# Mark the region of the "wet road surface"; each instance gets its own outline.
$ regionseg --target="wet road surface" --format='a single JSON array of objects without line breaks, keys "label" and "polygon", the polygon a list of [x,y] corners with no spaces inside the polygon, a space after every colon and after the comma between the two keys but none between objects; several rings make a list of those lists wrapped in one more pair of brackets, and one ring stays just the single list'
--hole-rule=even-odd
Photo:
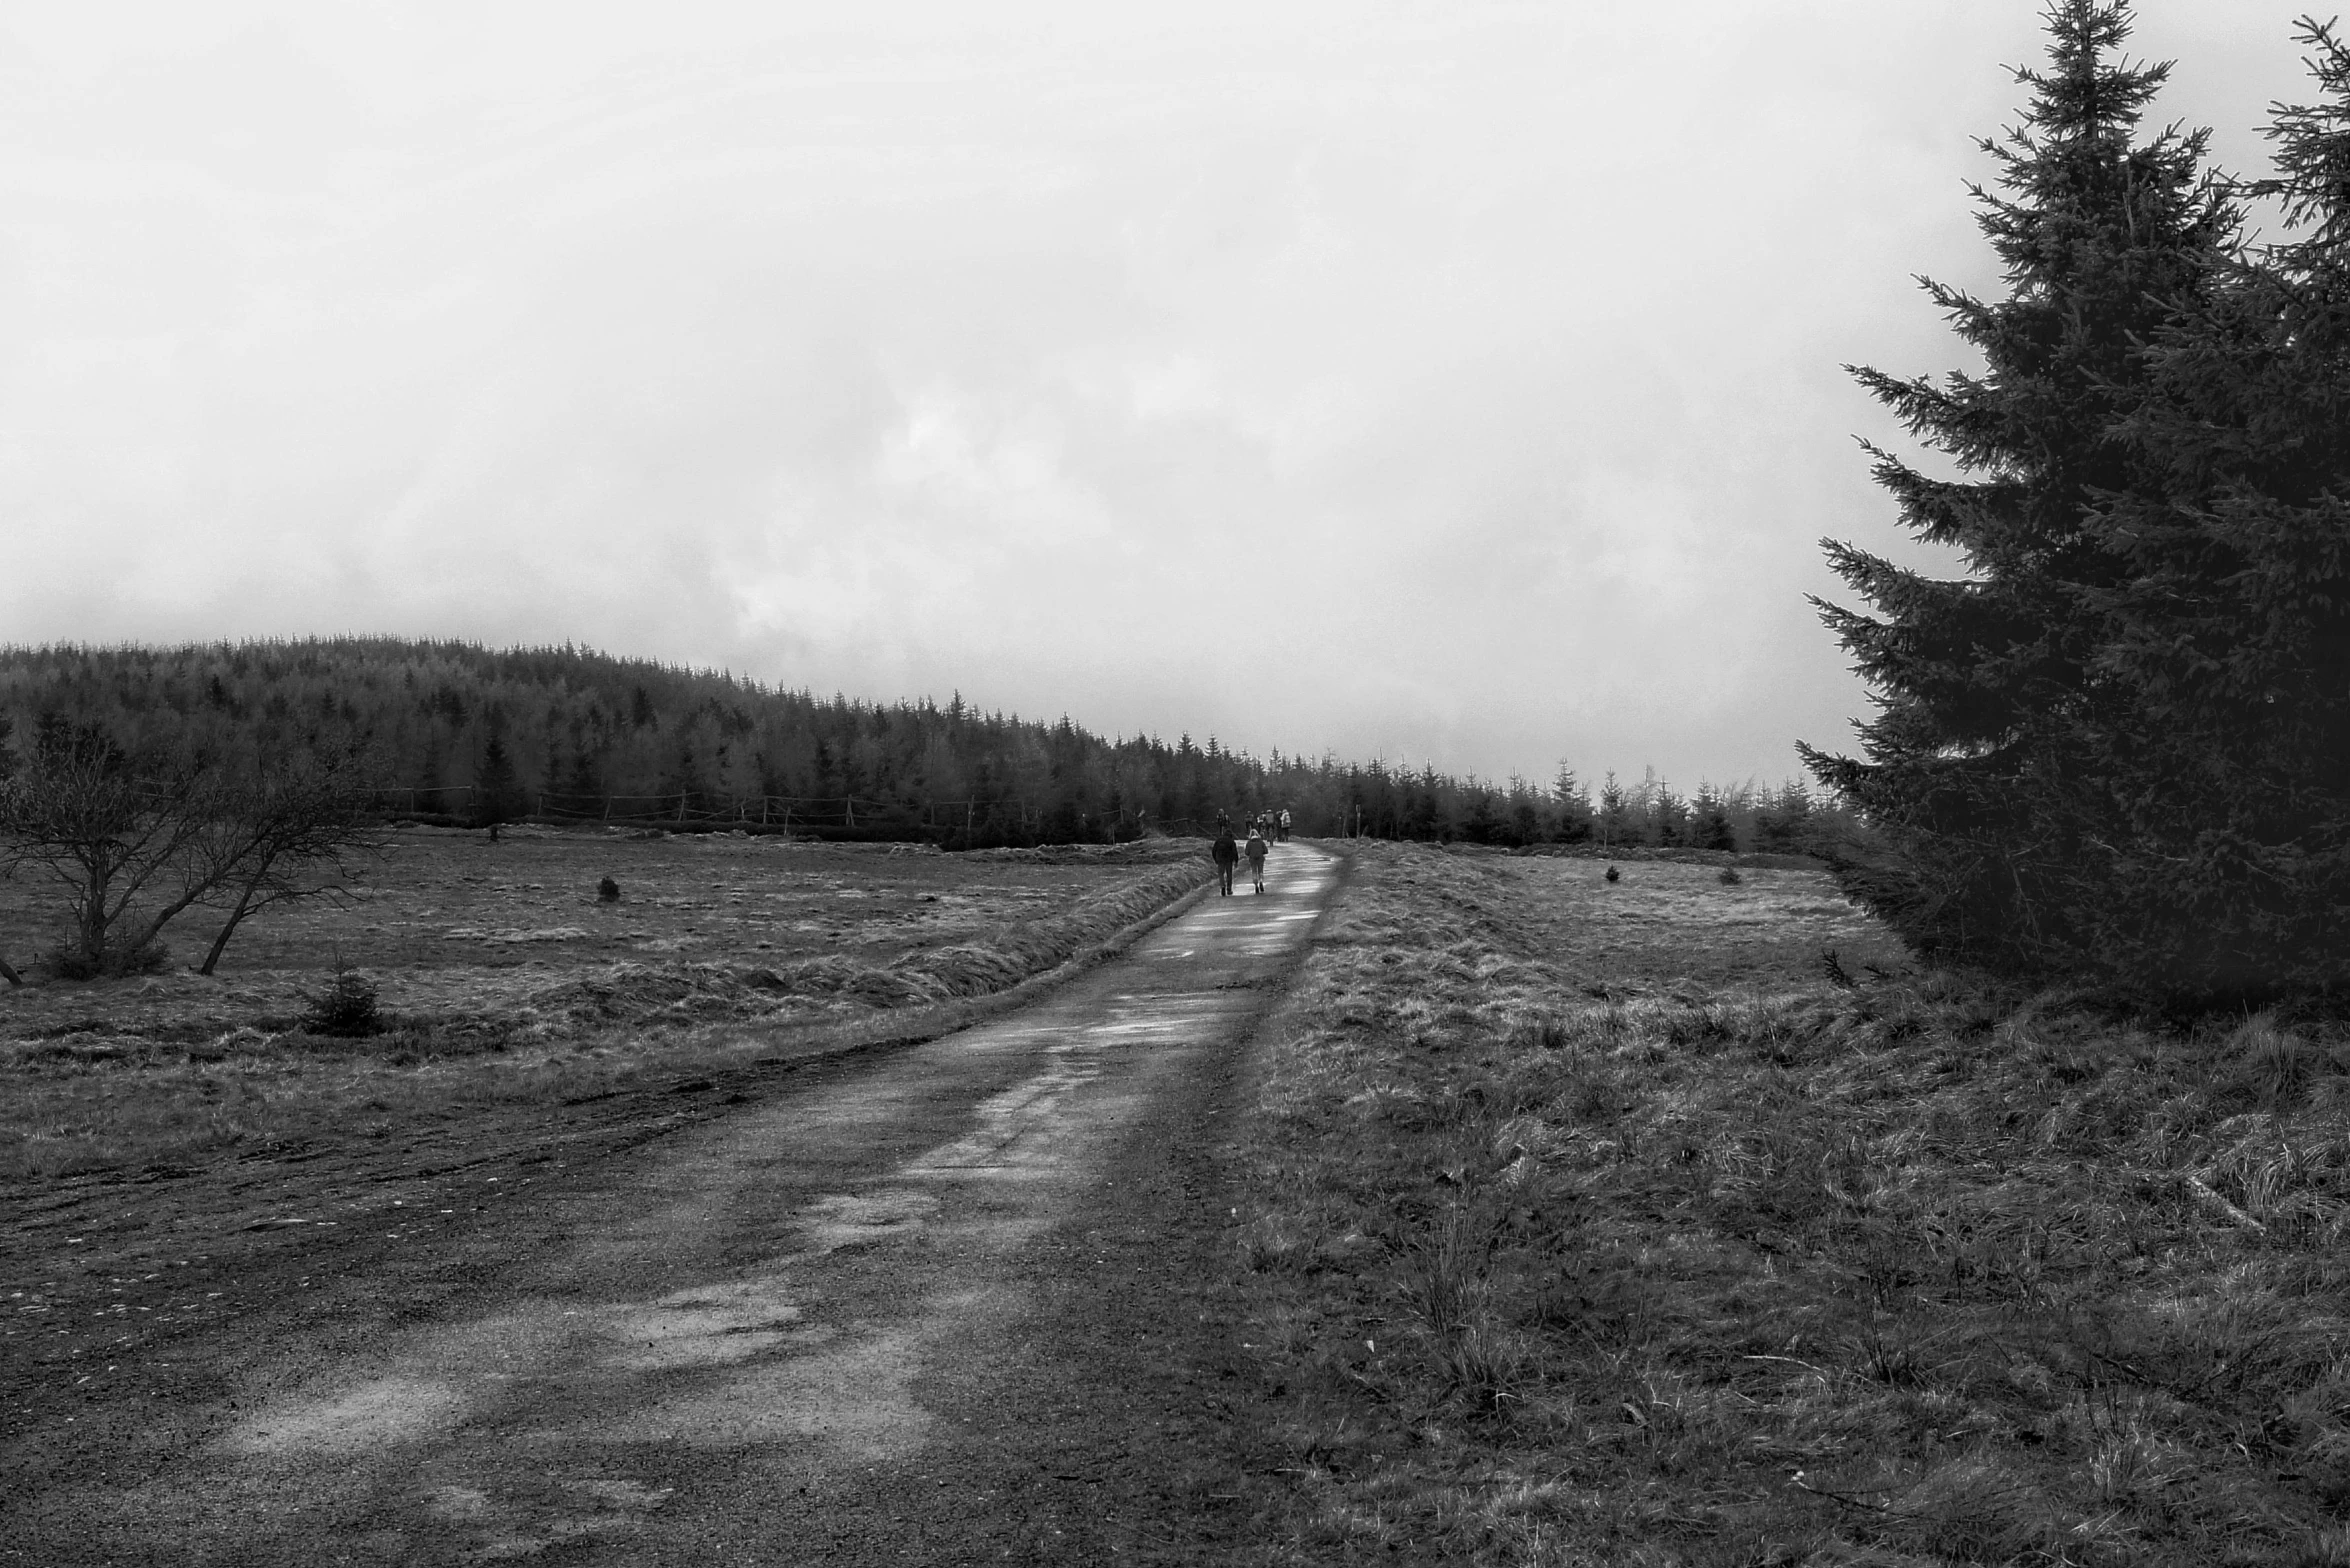
[{"label": "wet road surface", "polygon": [[478,1290],[404,1324],[354,1278],[350,1317],[378,1326],[273,1344],[249,1356],[241,1398],[164,1463],[50,1492],[24,1523],[34,1561],[238,1565],[544,1561],[645,1564],[1188,1560],[1213,1536],[1220,1459],[1197,1412],[1201,1327],[1184,1293],[1221,1212],[1201,1180],[1200,1123],[1336,886],[1336,858],[1294,843],[1275,849],[1265,895],[1208,896],[1117,958],[1025,1011],[770,1097],[624,1157],[621,1173],[509,1216],[507,1245],[483,1249]]}]

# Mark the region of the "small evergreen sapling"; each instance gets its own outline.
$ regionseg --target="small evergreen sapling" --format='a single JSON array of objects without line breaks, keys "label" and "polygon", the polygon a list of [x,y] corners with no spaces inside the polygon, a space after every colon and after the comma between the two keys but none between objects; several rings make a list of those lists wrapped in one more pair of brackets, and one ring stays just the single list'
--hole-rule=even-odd
[{"label": "small evergreen sapling", "polygon": [[1691,830],[1696,846],[1704,849],[1731,852],[1736,850],[1736,837],[1729,818],[1727,805],[1710,784],[1702,782],[1691,808]]},{"label": "small evergreen sapling", "polygon": [[360,971],[340,967],[325,991],[304,997],[309,1004],[304,1017],[304,1025],[311,1033],[352,1038],[372,1034],[381,1028],[378,983]]},{"label": "small evergreen sapling", "polygon": [[519,777],[499,724],[492,722],[476,772],[476,790],[475,811],[477,824],[495,830],[499,825],[513,820],[522,810]]}]

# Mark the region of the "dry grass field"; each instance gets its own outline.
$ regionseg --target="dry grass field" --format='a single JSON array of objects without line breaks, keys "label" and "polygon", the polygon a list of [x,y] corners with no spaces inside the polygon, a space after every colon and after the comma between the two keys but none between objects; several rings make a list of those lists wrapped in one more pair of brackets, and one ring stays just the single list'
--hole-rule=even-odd
[{"label": "dry grass field", "polygon": [[[1612,887],[1597,865],[1366,845],[1343,905],[1272,1035],[1254,1110],[1239,1131],[1238,1283],[1256,1393],[1262,1564],[1440,1561],[1521,1565],[2350,1564],[2350,1046],[2261,1016],[2171,1031],[1918,973],[1814,872],[1748,869],[1733,887],[1702,865],[1628,864]],[[1837,947],[1854,988],[1824,978],[1823,947]]]},{"label": "dry grass field", "polygon": [[[772,837],[508,829],[495,844],[483,833],[410,827],[388,834],[390,850],[341,901],[312,900],[250,921],[210,979],[184,969],[132,980],[0,987],[0,1180],[188,1162],[353,1127],[392,1128],[405,1119],[487,1101],[549,1102],[598,1092],[647,1071],[682,1072],[808,1042],[898,1029],[910,1013],[1000,991],[1062,962],[1205,878],[1199,846],[1177,840],[1100,849],[944,854],[911,846],[810,844]],[[59,892],[23,878],[0,882],[0,950],[21,963],[55,937]],[[337,1037],[308,1025],[312,1002],[346,966],[378,986],[384,1027],[361,1037]],[[182,961],[198,956],[212,933],[199,914],[169,934]],[[598,899],[603,877],[619,884],[618,901]]]}]

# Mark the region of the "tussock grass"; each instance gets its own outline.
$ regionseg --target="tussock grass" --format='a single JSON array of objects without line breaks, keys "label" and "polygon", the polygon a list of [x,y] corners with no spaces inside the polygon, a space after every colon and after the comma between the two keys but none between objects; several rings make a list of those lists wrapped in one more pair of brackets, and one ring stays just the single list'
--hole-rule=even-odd
[{"label": "tussock grass", "polygon": [[[1559,925],[1547,885],[1500,861],[1372,846],[1283,1019],[1241,1153],[1251,1180],[1238,1275],[1275,1403],[1267,1562],[1435,1560],[1521,1564],[2326,1563],[2343,1561],[2350,1467],[2350,1050],[2270,1016],[2168,1030],[1858,959],[1893,955],[1835,914],[1858,985],[1834,986],[1768,922],[1727,922],[1695,898],[1818,900],[1817,874],[1763,868],[1730,887],[1696,870],[1636,911],[1654,948],[1616,985]],[[1699,977],[1676,973],[1675,945],[1702,950]]]}]

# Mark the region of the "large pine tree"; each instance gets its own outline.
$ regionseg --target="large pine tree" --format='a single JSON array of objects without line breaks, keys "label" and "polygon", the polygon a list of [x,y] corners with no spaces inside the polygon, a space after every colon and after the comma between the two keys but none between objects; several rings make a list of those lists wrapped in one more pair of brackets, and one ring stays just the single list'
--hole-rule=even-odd
[{"label": "large pine tree", "polygon": [[2101,522],[2132,568],[2124,579],[2084,601],[2097,618],[2106,672],[2136,703],[2109,746],[2119,806],[2113,893],[2098,913],[2105,940],[2179,983],[2220,995],[2343,987],[2350,978],[2350,74],[2350,54],[2325,27],[2304,26],[2322,98],[2316,107],[2280,107],[2274,129],[2279,175],[2253,189],[2282,199],[2289,240],[2232,261],[2218,283],[2150,341],[2144,401],[2117,429],[2153,479],[2109,500]]},{"label": "large pine tree", "polygon": [[[2112,606],[2144,573],[2113,498],[2166,492],[2168,459],[2133,431],[2161,374],[2158,343],[2201,312],[2227,279],[2240,221],[2231,190],[2204,172],[2204,135],[2137,131],[2169,68],[2126,61],[2127,5],[2061,0],[2048,10],[2049,67],[2018,74],[2032,94],[2022,125],[1984,148],[2002,164],[1996,191],[1977,187],[1981,226],[2003,266],[2007,296],[1990,302],[1930,281],[1926,288],[1984,363],[1981,373],[1906,380],[1862,368],[1854,374],[1958,474],[1937,479],[1872,446],[1877,472],[1913,535],[1961,552],[1964,575],[1940,580],[1832,540],[1825,545],[1838,572],[1876,608],[1873,617],[1821,602],[1821,611],[1877,691],[1880,712],[1861,728],[1865,761],[1803,749],[1816,774],[1874,823],[1883,853],[1840,867],[1846,883],[1922,948],[2009,971],[2154,973],[2144,929],[2121,951],[2108,915],[2132,860],[2130,793],[2145,782],[2119,765],[2144,717],[2134,673],[2115,663]],[[2175,919],[2166,930],[2175,947],[2187,937]]]}]

